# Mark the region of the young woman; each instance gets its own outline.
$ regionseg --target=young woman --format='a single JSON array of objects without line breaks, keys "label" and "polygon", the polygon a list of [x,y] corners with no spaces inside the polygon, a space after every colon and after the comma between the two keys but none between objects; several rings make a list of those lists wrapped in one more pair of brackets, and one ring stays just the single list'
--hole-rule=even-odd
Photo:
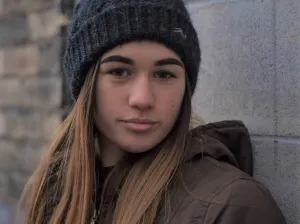
[{"label": "young woman", "polygon": [[25,211],[25,223],[30,224],[53,223],[83,224],[87,223],[140,224],[186,224],[190,223],[205,224],[251,224],[255,223],[274,224],[284,224],[285,220],[268,190],[263,185],[252,179],[252,156],[250,138],[246,128],[241,121],[226,121],[205,125],[189,130],[191,118],[191,98],[196,87],[200,57],[200,49],[196,33],[184,4],[181,0],[82,0],[75,8],[69,31],[69,35],[64,64],[64,71],[69,79],[74,102],[72,110],[59,129],[48,150],[25,188],[23,200]]}]

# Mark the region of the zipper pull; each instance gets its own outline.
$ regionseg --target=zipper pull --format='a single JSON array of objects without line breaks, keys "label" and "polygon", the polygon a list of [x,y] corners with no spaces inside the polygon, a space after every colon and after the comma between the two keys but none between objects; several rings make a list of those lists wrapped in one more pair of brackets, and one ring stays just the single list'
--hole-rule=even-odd
[{"label": "zipper pull", "polygon": [[96,209],[94,209],[93,216],[91,220],[90,224],[96,224],[97,217],[97,213]]}]

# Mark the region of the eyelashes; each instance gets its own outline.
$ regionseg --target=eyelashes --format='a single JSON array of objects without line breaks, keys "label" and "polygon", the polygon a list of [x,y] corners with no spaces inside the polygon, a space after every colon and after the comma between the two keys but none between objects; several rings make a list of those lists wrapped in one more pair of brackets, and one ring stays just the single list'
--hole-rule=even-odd
[{"label": "eyelashes", "polygon": [[112,69],[107,72],[107,74],[117,77],[127,77],[131,75],[130,71],[128,69],[120,68],[115,68],[117,69]]},{"label": "eyelashes", "polygon": [[[111,75],[117,78],[126,78],[132,76],[132,72],[128,69],[124,68],[115,68],[108,71],[104,73],[110,75]],[[153,77],[158,79],[165,80],[171,79],[173,78],[177,78],[177,76],[172,72],[165,70],[161,70],[153,72]]]}]

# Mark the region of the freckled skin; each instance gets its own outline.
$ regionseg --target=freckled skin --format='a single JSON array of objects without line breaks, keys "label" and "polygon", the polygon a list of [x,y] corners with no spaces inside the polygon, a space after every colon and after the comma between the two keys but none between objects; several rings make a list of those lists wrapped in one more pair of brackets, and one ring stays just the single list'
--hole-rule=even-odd
[{"label": "freckled skin", "polygon": [[[144,42],[131,42],[115,48],[109,51],[102,56],[101,61],[110,56],[117,55],[131,59],[135,65],[130,65],[118,62],[101,63],[96,83],[96,114],[95,118],[97,127],[100,133],[104,136],[112,143],[116,145],[124,151],[137,153],[146,151],[152,148],[162,141],[169,133],[177,119],[181,106],[185,90],[185,68],[177,65],[170,65],[156,66],[155,62],[162,59],[173,58],[179,61],[183,64],[178,55],[171,50],[160,44],[156,43],[143,41]],[[120,120],[129,118],[146,118],[157,122],[150,131],[143,132],[135,132],[128,130]],[[125,74],[129,73],[130,75],[120,78],[109,73],[112,69],[128,69]],[[177,77],[166,78],[157,72],[170,72]]]}]

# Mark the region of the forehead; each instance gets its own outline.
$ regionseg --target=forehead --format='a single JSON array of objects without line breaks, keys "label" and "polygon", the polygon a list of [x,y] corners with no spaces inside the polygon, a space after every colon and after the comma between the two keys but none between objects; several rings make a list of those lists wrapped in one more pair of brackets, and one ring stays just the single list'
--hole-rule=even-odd
[{"label": "forehead", "polygon": [[166,58],[174,58],[180,61],[181,61],[180,57],[173,51],[162,44],[154,42],[146,41],[133,41],[135,42],[131,42],[123,44],[112,49],[103,54],[102,57],[103,58],[114,55],[120,55],[126,57],[128,57],[134,60],[139,59],[139,60],[143,59],[148,60],[158,60]]}]

